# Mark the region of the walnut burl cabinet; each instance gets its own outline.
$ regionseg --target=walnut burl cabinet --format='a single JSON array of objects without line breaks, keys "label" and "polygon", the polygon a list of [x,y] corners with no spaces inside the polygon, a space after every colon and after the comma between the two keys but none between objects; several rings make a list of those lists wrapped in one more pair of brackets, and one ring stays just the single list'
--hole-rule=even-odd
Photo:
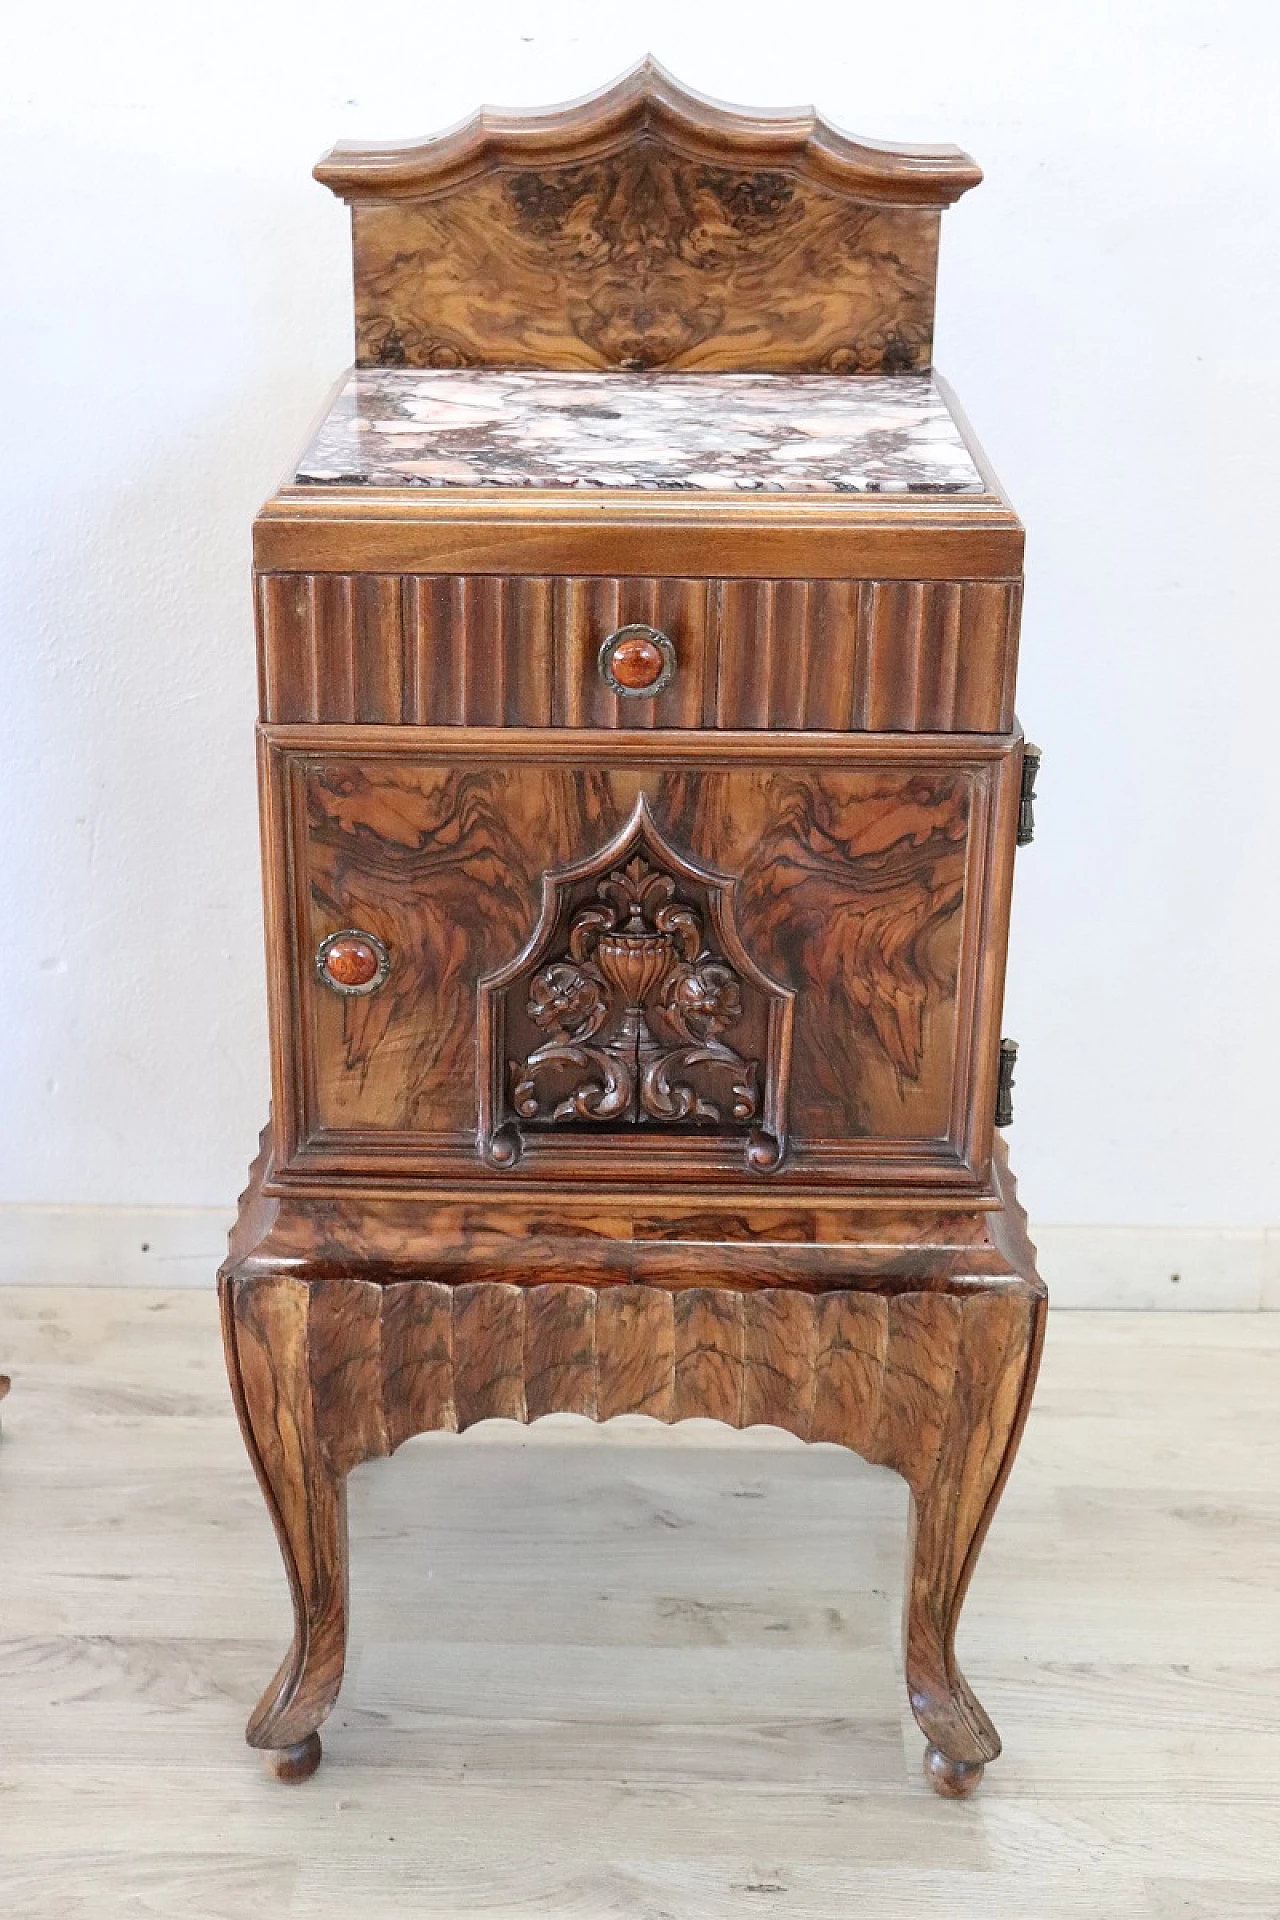
[{"label": "walnut burl cabinet", "polygon": [[244,1436],[280,1538],[296,1615],[294,1642],[248,1725],[283,1779],[309,1775],[343,1674],[346,1627],[345,1475],[421,1431],[566,1411],[772,1424],[896,1468],[913,1496],[903,1658],[931,1784],[948,1796],[971,1791],[1000,1742],[953,1653],[957,1613],[1019,1440],[1036,1372],[1046,1303],[1001,1147],[1013,1051],[999,1031],[1015,845],[1028,834],[1033,769],[1013,712],[1023,533],[930,362],[940,213],[981,176],[962,152],[874,147],[802,113],[739,113],[687,94],[649,61],[601,95],[558,112],[494,114],[417,145],[336,147],[316,172],[352,209],[357,355],[295,470],[255,522],[262,810],[274,1104],[220,1280],[228,1365]]}]

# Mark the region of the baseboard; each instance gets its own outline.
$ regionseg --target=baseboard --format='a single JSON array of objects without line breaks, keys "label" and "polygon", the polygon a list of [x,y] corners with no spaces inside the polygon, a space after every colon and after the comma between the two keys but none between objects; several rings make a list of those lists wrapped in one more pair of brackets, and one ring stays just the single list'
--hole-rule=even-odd
[{"label": "baseboard", "polygon": [[1039,1268],[1049,1288],[1051,1301],[1058,1307],[1127,1310],[1252,1311],[1262,1309],[1280,1310],[1280,1229],[1210,1229],[1162,1227],[1033,1226],[1032,1235],[1038,1250]]},{"label": "baseboard", "polygon": [[[1056,1307],[1125,1310],[1280,1310],[1280,1230],[1228,1230],[1157,1227],[1032,1226],[1042,1269]],[[233,1211],[215,1208],[42,1207],[0,1206],[0,1284],[208,1287],[222,1258]]]},{"label": "baseboard", "polygon": [[209,1287],[224,1255],[235,1208],[71,1206],[52,1207],[0,1205],[0,1284]]}]

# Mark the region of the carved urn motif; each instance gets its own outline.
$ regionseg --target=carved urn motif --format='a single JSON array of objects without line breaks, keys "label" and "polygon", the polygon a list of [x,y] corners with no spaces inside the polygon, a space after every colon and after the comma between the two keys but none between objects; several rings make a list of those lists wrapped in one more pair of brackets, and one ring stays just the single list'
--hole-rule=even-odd
[{"label": "carved urn motif", "polygon": [[[484,1138],[491,1163],[510,1166],[535,1137],[578,1124],[747,1133],[748,1165],[774,1166],[781,1151],[781,1111],[789,997],[756,970],[735,932],[729,908],[732,882],[698,869],[662,842],[642,800],[625,830],[584,869],[548,877],[551,900],[541,930],[520,960],[483,987],[482,1007],[492,1007],[499,993],[513,996],[505,1023],[534,1037],[500,1055],[491,1043],[482,1077],[494,1089]],[[744,1021],[748,991],[756,1011],[746,1028],[768,1044],[769,1059],[753,1058],[731,1046],[726,1037]]]},{"label": "carved urn motif", "polygon": [[[570,926],[566,957],[537,972],[529,986],[529,1019],[551,1036],[522,1062],[512,1062],[512,1104],[522,1119],[724,1122],[751,1121],[758,1109],[757,1063],[744,1060],[720,1038],[742,1015],[741,989],[736,974],[705,947],[702,918],[693,907],[676,899],[676,880],[636,855],[596,886],[599,901],[576,912]],[[558,1091],[563,1068],[573,1069],[574,1085]],[[727,1094],[719,1087],[729,1069]]]}]

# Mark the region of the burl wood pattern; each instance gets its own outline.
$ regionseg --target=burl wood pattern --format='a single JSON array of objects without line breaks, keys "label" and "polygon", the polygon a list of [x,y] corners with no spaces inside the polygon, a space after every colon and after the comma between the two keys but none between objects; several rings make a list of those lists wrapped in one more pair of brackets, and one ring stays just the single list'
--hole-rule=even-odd
[{"label": "burl wood pattern", "polygon": [[[545,875],[591,858],[624,829],[642,794],[662,840],[693,864],[737,881],[735,916],[745,962],[796,999],[787,1156],[776,1177],[971,1181],[972,1146],[991,1125],[1003,916],[1016,810],[1017,740],[967,750],[901,742],[818,740],[799,763],[775,740],[744,765],[734,736],[667,738],[657,764],[640,736],[617,735],[617,752],[582,759],[567,736],[459,735],[453,750],[400,754],[395,736],[360,732],[342,752],[334,735],[317,733],[312,751],[291,731],[271,747],[273,815],[291,823],[291,852],[281,840],[278,898],[295,920],[293,963],[279,990],[291,1015],[276,1088],[285,1154],[343,1150],[349,1164],[448,1172],[476,1165],[477,982],[507,966],[535,933]],[[311,957],[328,933],[355,926],[381,939],[392,958],[387,981],[367,999],[344,999],[315,982]],[[618,1168],[616,1145],[582,1134],[569,1152],[548,1139],[539,1167],[574,1181]],[[740,1145],[690,1135],[670,1147],[673,1168],[743,1173]],[[993,919],[960,907],[991,895]],[[289,1128],[291,1089],[301,1086],[305,1103]],[[763,1029],[737,1051],[762,1057]]]},{"label": "burl wood pattern", "polygon": [[940,1791],[967,1791],[1001,1747],[995,1729],[957,1666],[954,1645],[957,1619],[976,1557],[1015,1452],[1039,1357],[1044,1292],[1033,1278],[990,1281],[977,1288],[738,1292],[712,1287],[660,1288],[407,1281],[385,1285],[357,1279],[233,1278],[221,1283],[228,1363],[245,1438],[275,1522],[295,1604],[294,1643],[248,1724],[250,1744],[283,1753],[284,1777],[298,1777],[319,1762],[318,1728],[338,1696],[345,1660],[347,1549],[344,1479],[351,1468],[430,1428],[458,1431],[489,1417],[526,1421],[557,1410],[599,1419],[639,1411],[668,1422],[703,1415],[740,1427],[771,1423],[806,1439],[834,1441],[902,1474],[913,1494],[903,1646],[911,1708],[930,1745],[930,1772]]},{"label": "burl wood pattern", "polygon": [[[858,207],[787,170],[720,167],[687,161],[654,140],[639,140],[630,152],[578,166],[494,171],[424,201],[357,205],[352,216],[357,365],[393,367],[513,366],[570,369],[766,370],[847,373],[897,372],[930,366],[939,221],[933,210]],[[796,290],[785,302],[772,296],[789,282]]]},{"label": "burl wood pattern", "polygon": [[557,114],[482,116],[452,136],[402,149],[339,147],[318,165],[316,176],[352,202],[357,361],[362,365],[428,367],[489,366],[891,372],[928,367],[931,354],[940,209],[981,177],[967,155],[874,148],[843,137],[812,114],[743,116],[698,99],[648,62],[603,95]]},{"label": "burl wood pattern", "polygon": [[815,1194],[782,1194],[772,1181],[685,1193],[672,1181],[615,1179],[607,1186],[532,1192],[514,1182],[399,1188],[382,1181],[357,1182],[341,1173],[296,1182],[281,1165],[273,1125],[265,1130],[232,1236],[228,1273],[262,1279],[283,1270],[299,1280],[325,1280],[354,1272],[375,1280],[492,1281],[530,1287],[554,1281],[602,1287],[639,1285],[679,1290],[691,1284],[717,1285],[741,1292],[782,1287],[818,1292],[857,1284],[939,1286],[958,1279],[1033,1273],[1034,1260],[999,1134],[994,1139],[988,1188],[959,1202],[900,1195],[869,1201],[846,1187]]},{"label": "burl wood pattern", "polygon": [[[618,728],[754,728],[964,732],[1005,731],[1012,725],[1020,594],[1016,580],[707,579],[267,572],[258,579],[263,718],[269,722],[468,726],[489,725]],[[672,639],[678,664],[671,683],[653,699],[630,699],[611,692],[598,670],[599,648],[610,633],[631,623],[653,626]]]}]

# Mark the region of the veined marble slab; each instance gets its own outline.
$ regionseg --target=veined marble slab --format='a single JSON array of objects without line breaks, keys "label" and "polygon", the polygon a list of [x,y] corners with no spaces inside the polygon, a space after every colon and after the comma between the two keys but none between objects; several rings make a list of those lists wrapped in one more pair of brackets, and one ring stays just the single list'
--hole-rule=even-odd
[{"label": "veined marble slab", "polygon": [[581,488],[774,492],[909,493],[983,492],[983,483],[944,399],[929,375],[871,376],[375,369],[353,371],[297,469],[296,483],[320,485]]}]

